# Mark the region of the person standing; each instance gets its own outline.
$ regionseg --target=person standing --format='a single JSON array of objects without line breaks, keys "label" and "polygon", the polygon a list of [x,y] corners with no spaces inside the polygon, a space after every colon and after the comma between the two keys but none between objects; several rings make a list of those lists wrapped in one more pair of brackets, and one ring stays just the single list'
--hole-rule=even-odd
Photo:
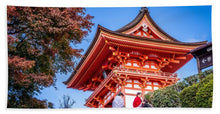
[{"label": "person standing", "polygon": [[148,100],[144,97],[143,104],[142,102],[142,107],[151,107],[152,108],[153,107]]},{"label": "person standing", "polygon": [[124,94],[120,92],[114,99],[112,103],[112,108],[123,108],[124,106],[124,98],[123,100]]},{"label": "person standing", "polygon": [[141,92],[138,92],[136,95],[136,96],[133,102],[133,107],[135,108],[142,107],[142,102],[141,95],[142,97]]}]

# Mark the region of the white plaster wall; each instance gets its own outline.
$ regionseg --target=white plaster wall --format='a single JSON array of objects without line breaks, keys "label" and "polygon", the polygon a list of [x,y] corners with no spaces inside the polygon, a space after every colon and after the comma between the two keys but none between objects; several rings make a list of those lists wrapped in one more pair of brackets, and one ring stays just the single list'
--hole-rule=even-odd
[{"label": "white plaster wall", "polygon": [[141,92],[141,90],[135,90],[129,89],[125,89],[125,93],[133,94],[136,95],[138,93],[136,92]]},{"label": "white plaster wall", "polygon": [[138,93],[136,92],[141,92],[141,90],[135,90],[129,89],[125,89],[125,93],[134,94],[134,96],[131,95],[125,95],[125,103],[126,103],[125,107],[128,108],[133,108],[133,102],[136,96],[135,95]]},{"label": "white plaster wall", "polygon": [[129,108],[133,108],[133,104],[134,98],[137,96],[125,95],[125,98],[126,106],[124,107]]}]

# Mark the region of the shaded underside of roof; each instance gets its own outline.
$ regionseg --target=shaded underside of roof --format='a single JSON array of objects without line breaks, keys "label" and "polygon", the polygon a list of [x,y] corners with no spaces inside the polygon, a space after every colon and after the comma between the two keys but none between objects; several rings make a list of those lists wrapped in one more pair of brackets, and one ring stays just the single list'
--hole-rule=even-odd
[{"label": "shaded underside of roof", "polygon": [[190,53],[196,53],[196,52],[201,50],[207,47],[212,46],[212,42],[208,42],[210,43],[204,44],[201,46],[190,51]]}]

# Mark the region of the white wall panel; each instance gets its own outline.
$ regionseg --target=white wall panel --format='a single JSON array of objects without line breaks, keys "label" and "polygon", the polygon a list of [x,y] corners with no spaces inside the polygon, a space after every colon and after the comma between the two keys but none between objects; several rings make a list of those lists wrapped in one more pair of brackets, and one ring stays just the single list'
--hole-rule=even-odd
[{"label": "white wall panel", "polygon": [[124,87],[132,87],[132,84],[128,84]]},{"label": "white wall panel", "polygon": [[136,96],[125,95],[125,100],[126,106],[124,107],[129,108],[133,108],[133,102]]},{"label": "white wall panel", "polygon": [[140,85],[134,84],[134,88],[142,89],[140,88],[142,87],[138,86]]},{"label": "white wall panel", "polygon": [[160,89],[158,87],[154,87],[154,90]]},{"label": "white wall panel", "polygon": [[151,89],[152,91],[152,86],[148,86],[144,89]]},{"label": "white wall panel", "polygon": [[136,96],[137,92],[141,92],[141,90],[135,90],[129,89],[125,89],[125,93],[134,94],[135,94]]}]

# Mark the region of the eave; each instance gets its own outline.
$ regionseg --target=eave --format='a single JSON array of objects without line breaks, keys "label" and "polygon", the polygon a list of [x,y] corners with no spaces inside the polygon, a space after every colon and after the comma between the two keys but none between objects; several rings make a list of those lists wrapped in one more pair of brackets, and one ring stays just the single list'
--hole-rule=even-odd
[{"label": "eave", "polygon": [[133,39],[143,41],[157,42],[160,43],[172,44],[186,46],[196,46],[200,45],[199,46],[204,44],[208,42],[207,41],[197,42],[179,42],[179,41],[177,42],[164,40],[156,39],[149,38],[145,37],[135,36],[127,34],[124,34],[116,31],[112,31],[99,25],[98,28],[104,32],[114,35],[116,35],[120,37],[123,37],[129,40],[129,39]]}]

